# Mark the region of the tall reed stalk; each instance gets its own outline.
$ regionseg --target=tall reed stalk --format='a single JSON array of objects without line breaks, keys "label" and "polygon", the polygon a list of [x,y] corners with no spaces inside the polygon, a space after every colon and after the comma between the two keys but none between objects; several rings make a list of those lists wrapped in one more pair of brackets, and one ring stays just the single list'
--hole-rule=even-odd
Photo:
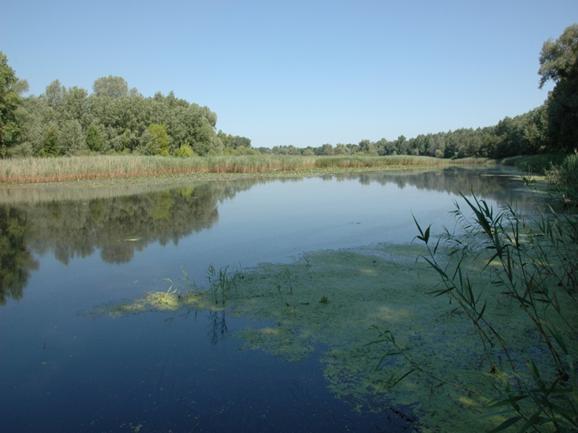
[{"label": "tall reed stalk", "polygon": [[[442,284],[441,288],[431,293],[436,296],[448,296],[467,316],[477,331],[484,346],[497,348],[508,359],[505,368],[510,379],[502,390],[503,399],[494,402],[490,407],[506,411],[506,419],[491,431],[496,432],[508,429],[519,432],[578,432],[578,387],[576,366],[578,327],[576,316],[578,305],[578,219],[574,216],[560,214],[549,208],[548,213],[532,221],[528,221],[510,206],[496,212],[485,200],[462,196],[466,206],[464,211],[457,204],[454,213],[465,233],[458,236],[447,232],[433,243],[430,226],[424,229],[416,220],[417,237],[427,248],[427,255],[423,257],[439,275]],[[519,357],[511,353],[513,342],[503,337],[503,332],[491,322],[484,299],[486,287],[476,287],[464,264],[467,258],[480,259],[485,256],[486,264],[482,271],[492,273],[494,283],[501,288],[503,295],[515,303],[526,316],[539,340],[535,343],[548,357],[539,361],[528,355],[526,366],[521,363]],[[450,253],[458,258],[445,264],[439,248],[442,244],[450,248]]]},{"label": "tall reed stalk", "polygon": [[475,164],[488,163],[486,159],[449,160],[422,156],[386,156],[382,157],[362,156],[344,156],[334,157],[312,156],[274,156],[260,155],[192,157],[187,158],[129,155],[96,155],[49,158],[0,159],[0,183],[32,183],[139,177],[184,175],[210,173],[234,173],[249,174],[295,172],[335,169],[376,169],[418,167],[442,167],[459,164]]}]

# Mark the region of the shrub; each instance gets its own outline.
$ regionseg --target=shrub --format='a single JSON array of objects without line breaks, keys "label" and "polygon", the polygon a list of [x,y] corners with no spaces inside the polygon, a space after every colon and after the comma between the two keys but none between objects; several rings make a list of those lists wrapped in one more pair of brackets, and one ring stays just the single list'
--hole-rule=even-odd
[{"label": "shrub", "polygon": [[175,152],[175,156],[177,157],[186,158],[196,156],[196,155],[191,146],[187,144],[182,144]]}]

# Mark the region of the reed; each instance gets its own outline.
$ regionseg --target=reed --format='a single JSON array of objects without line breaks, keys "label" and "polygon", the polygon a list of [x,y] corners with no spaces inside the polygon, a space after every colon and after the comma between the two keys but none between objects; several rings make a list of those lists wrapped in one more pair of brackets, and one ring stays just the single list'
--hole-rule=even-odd
[{"label": "reed", "polygon": [[[462,196],[466,205],[463,210],[457,205],[454,215],[466,235],[455,235],[448,232],[434,241],[430,233],[431,226],[424,228],[415,220],[419,234],[415,236],[426,246],[428,252],[423,258],[439,274],[442,285],[430,293],[436,296],[448,296],[454,306],[471,321],[493,363],[489,373],[497,378],[496,385],[503,397],[487,406],[489,410],[497,411],[505,419],[490,432],[496,432],[513,428],[519,432],[576,432],[578,428],[578,386],[575,343],[578,330],[575,313],[578,301],[578,273],[576,265],[578,234],[578,219],[573,214],[559,214],[551,208],[547,214],[529,220],[511,207],[495,210],[485,201],[474,196],[470,198]],[[468,257],[487,262],[481,272],[490,274],[493,284],[500,289],[502,296],[516,304],[531,325],[535,342],[522,357],[513,350],[514,342],[488,316],[488,296],[496,296],[486,287],[476,285],[475,280],[464,264]],[[450,254],[459,258],[454,268],[440,259],[440,243],[450,247]]]},{"label": "reed", "polygon": [[0,160],[0,183],[38,183],[162,176],[170,176],[212,173],[232,173],[255,174],[301,172],[310,172],[328,170],[369,169],[387,169],[419,167],[444,167],[458,164],[488,164],[490,160],[469,158],[461,160],[450,160],[420,156],[280,156],[260,155],[195,157],[187,158],[131,155],[99,155],[97,156],[80,156],[49,158],[25,158]]}]

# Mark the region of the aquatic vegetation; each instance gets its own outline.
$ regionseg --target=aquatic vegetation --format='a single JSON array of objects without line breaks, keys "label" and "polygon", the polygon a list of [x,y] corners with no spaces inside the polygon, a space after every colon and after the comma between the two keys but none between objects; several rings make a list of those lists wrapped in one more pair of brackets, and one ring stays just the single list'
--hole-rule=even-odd
[{"label": "aquatic vegetation", "polygon": [[236,273],[231,275],[227,267],[218,269],[211,265],[208,270],[207,277],[209,284],[209,290],[212,300],[215,305],[220,305],[224,306],[228,297],[230,296],[231,291],[235,289],[236,285],[236,281],[242,277],[242,274]]},{"label": "aquatic vegetation", "polygon": [[239,337],[243,339],[244,343],[243,347],[247,349],[259,349],[293,362],[300,361],[312,353],[314,349],[313,337],[297,329],[291,329],[281,326],[275,327],[268,327],[253,329],[247,329],[240,332]]},{"label": "aquatic vegetation", "polygon": [[[401,412],[415,417],[422,431],[484,431],[506,420],[505,414],[488,412],[488,405],[501,397],[501,391],[510,379],[502,365],[495,361],[504,357],[500,349],[484,347],[465,314],[444,296],[433,297],[430,292],[442,289],[437,271],[424,262],[416,262],[416,257],[428,253],[422,245],[380,245],[352,250],[320,251],[291,264],[264,264],[235,276],[213,270],[217,283],[223,276],[225,290],[198,292],[149,295],[130,304],[109,307],[109,314],[118,315],[149,311],[174,311],[178,309],[226,309],[228,314],[254,319],[263,325],[236,332],[246,349],[259,349],[292,362],[300,361],[318,349],[328,387],[336,397],[343,399],[359,410],[382,410],[386,408],[403,408]],[[480,271],[485,263],[478,260],[464,260],[461,265],[472,272],[472,284],[485,287],[486,315],[503,330],[504,337],[513,340],[509,356],[522,366],[530,350],[537,365],[547,362],[548,354],[535,349],[537,336],[531,322],[508,297],[501,294],[501,289],[491,284],[492,278]],[[234,285],[227,286],[233,278]]]},{"label": "aquatic vegetation", "polygon": [[204,293],[198,293],[193,290],[180,292],[176,290],[171,289],[164,291],[154,291],[147,293],[144,297],[122,303],[100,306],[90,311],[90,315],[95,316],[101,316],[120,317],[128,315],[150,312],[172,312],[182,309],[201,309],[213,311],[220,309],[207,299]]},{"label": "aquatic vegetation", "polygon": [[[458,310],[466,315],[474,327],[491,360],[494,375],[499,369],[506,380],[501,387],[501,397],[490,406],[500,408],[505,419],[491,431],[497,432],[514,426],[520,432],[574,432],[578,427],[578,381],[576,367],[578,351],[574,344],[578,336],[578,270],[575,263],[578,253],[578,221],[574,216],[561,215],[550,209],[550,213],[528,223],[511,206],[497,212],[483,200],[463,196],[468,214],[457,206],[455,214],[469,237],[448,235],[430,244],[430,227],[423,229],[416,220],[418,238],[426,245],[428,252],[424,259],[439,275],[443,287],[432,293],[437,296],[444,295],[456,303]],[[511,303],[519,307],[518,315],[525,316],[531,327],[526,331],[534,336],[534,341],[526,349],[529,353],[522,359],[516,355],[516,340],[520,337],[506,332],[504,326],[491,317],[486,287],[473,279],[471,272],[462,265],[472,255],[480,257],[480,247],[485,253],[485,268],[494,278],[492,282]],[[438,261],[440,241],[452,248],[451,253],[459,257],[453,270]]]}]

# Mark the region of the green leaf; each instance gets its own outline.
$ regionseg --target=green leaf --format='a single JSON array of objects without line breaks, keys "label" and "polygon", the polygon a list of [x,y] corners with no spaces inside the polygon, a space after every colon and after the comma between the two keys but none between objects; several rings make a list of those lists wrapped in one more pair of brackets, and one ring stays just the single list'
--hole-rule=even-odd
[{"label": "green leaf", "polygon": [[502,431],[510,427],[522,419],[520,416],[516,416],[510,418],[503,422],[495,428],[487,432],[490,433],[494,433]]}]

